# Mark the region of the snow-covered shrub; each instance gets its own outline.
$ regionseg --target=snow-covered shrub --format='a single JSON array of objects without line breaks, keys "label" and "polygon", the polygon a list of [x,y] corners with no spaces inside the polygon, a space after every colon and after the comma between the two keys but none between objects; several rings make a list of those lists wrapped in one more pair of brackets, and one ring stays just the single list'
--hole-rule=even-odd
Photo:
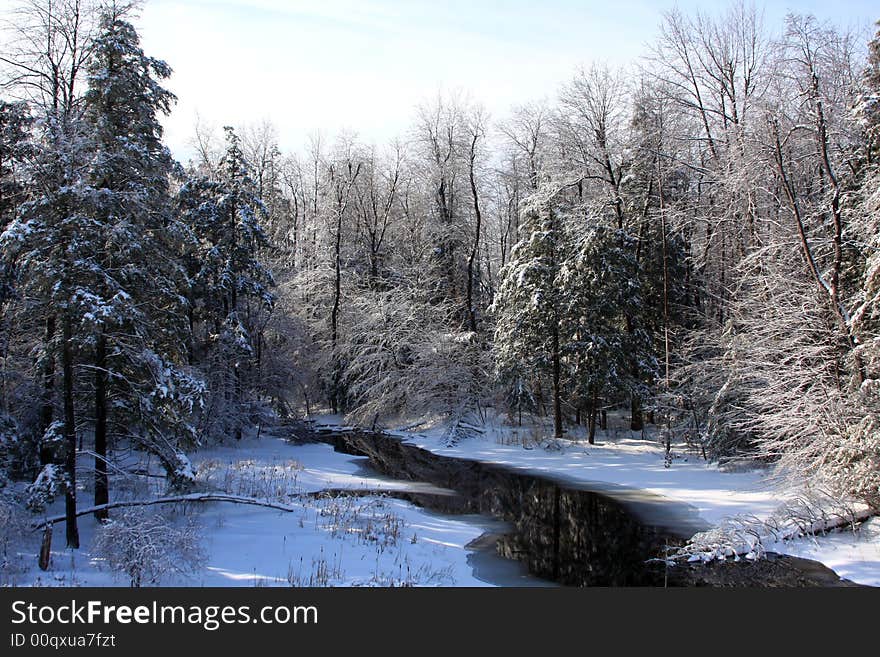
[{"label": "snow-covered shrub", "polygon": [[686,559],[690,561],[709,561],[720,559],[745,557],[751,559],[760,558],[778,542],[822,534],[834,529],[855,530],[860,523],[873,514],[870,508],[862,502],[841,498],[826,491],[810,490],[789,499],[766,518],[751,516],[736,516],[727,518],[717,526],[694,535],[687,544],[672,555],[674,559]]},{"label": "snow-covered shrub", "polygon": [[35,512],[41,512],[59,496],[63,494],[66,488],[66,481],[64,472],[62,467],[55,464],[47,464],[40,472],[35,481],[26,488],[26,504],[29,509]]},{"label": "snow-covered shrub", "polygon": [[168,575],[191,575],[201,568],[206,557],[205,553],[199,542],[199,527],[191,516],[184,523],[167,513],[160,513],[144,508],[126,509],[97,530],[92,548],[93,555],[110,569],[128,577],[133,588],[143,584],[157,585]]}]

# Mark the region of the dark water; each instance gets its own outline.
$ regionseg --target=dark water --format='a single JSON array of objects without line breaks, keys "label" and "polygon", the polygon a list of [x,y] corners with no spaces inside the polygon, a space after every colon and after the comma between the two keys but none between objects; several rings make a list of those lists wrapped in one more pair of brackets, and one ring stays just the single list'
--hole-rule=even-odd
[{"label": "dark water", "polygon": [[440,456],[383,434],[361,432],[327,433],[320,435],[323,441],[330,442],[340,451],[369,458],[370,465],[381,473],[398,479],[426,482],[456,494],[441,494],[404,492],[395,494],[428,509],[445,514],[478,514],[503,521],[498,531],[484,538],[484,547],[497,550],[500,555],[523,563],[532,575],[564,585],[583,586],[664,586],[667,571],[662,562],[653,561],[663,556],[669,547],[680,545],[695,532],[705,528],[692,507],[624,488],[597,485],[595,489],[586,485],[574,486],[543,477],[509,470],[500,466]]}]

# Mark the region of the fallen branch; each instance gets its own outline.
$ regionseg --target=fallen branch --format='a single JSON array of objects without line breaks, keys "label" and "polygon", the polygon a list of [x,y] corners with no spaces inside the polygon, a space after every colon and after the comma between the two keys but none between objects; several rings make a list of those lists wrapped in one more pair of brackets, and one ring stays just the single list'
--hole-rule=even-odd
[{"label": "fallen branch", "polygon": [[728,520],[720,526],[695,535],[688,545],[681,548],[672,556],[672,560],[703,561],[741,557],[753,558],[762,556],[766,551],[766,543],[778,543],[802,537],[819,535],[846,527],[854,528],[857,524],[877,515],[878,510],[861,503],[837,504],[824,507],[811,505],[809,500],[795,498],[794,503],[785,504],[775,515],[763,520],[756,517],[736,517]]},{"label": "fallen branch", "polygon": [[395,431],[400,432],[408,432],[418,428],[425,425],[427,421],[420,421],[412,424],[395,429]]},{"label": "fallen branch", "polygon": [[[223,502],[259,506],[287,512],[292,512],[300,510],[298,507],[256,498],[219,493],[194,493],[146,500],[117,501],[80,509],[75,513],[77,517],[94,513],[98,511],[124,507],[145,506],[185,502]],[[39,530],[58,522],[63,522],[66,518],[65,514],[49,517],[31,524],[33,530]]]},{"label": "fallen branch", "polygon": [[312,430],[317,433],[351,433],[363,430],[354,426],[328,425],[316,425],[318,424],[312,426]]}]

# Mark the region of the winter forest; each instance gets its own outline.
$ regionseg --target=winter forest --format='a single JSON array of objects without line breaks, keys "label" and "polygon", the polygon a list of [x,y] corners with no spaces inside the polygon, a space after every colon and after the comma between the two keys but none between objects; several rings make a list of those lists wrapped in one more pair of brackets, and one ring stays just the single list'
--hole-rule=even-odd
[{"label": "winter forest", "polygon": [[[658,10],[656,38],[629,68],[585,61],[551,97],[522,103],[495,117],[471,93],[448,91],[413,102],[412,120],[392,143],[371,143],[344,131],[333,137],[304,134],[301,149],[284,151],[271,122],[191,130],[195,158],[178,163],[164,143],[162,121],[177,100],[166,88],[175,64],[141,48],[137,4],[92,0],[17,0],[0,40],[0,580],[14,585],[79,551],[123,574],[122,585],[158,583],[167,572],[202,566],[212,558],[198,542],[211,528],[192,524],[203,508],[224,503],[282,515],[303,496],[246,486],[200,453],[254,461],[249,449],[290,431],[313,431],[321,423],[366,433],[415,432],[453,455],[516,442],[517,459],[552,458],[560,470],[625,448],[642,449],[658,472],[770,477],[777,492],[797,489],[799,530],[849,508],[851,526],[880,512],[880,33],[873,24],[854,32],[793,12],[781,23],[765,22],[760,7],[734,2],[703,13]],[[744,526],[704,515],[712,529],[679,546],[684,553],[735,555]],[[287,584],[334,583],[314,555],[305,554],[307,574],[287,575]],[[378,521],[357,506],[347,526],[363,543]],[[132,566],[149,548],[167,557],[165,567]],[[369,545],[377,551],[408,521],[403,519]],[[436,583],[438,578],[388,580],[374,575],[373,584]],[[416,545],[422,530],[402,529],[404,543]],[[311,466],[295,454],[301,484]]]}]

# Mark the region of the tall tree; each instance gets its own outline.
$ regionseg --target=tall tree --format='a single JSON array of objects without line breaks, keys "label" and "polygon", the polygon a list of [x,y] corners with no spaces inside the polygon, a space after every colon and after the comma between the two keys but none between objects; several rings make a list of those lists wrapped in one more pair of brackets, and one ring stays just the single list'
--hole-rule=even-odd
[{"label": "tall tree", "polygon": [[510,259],[500,273],[501,281],[491,309],[496,319],[495,340],[495,354],[499,377],[503,384],[518,390],[524,390],[530,372],[551,376],[554,427],[554,435],[561,438],[563,431],[561,378],[562,374],[562,337],[565,333],[563,303],[558,284],[558,276],[567,255],[566,237],[561,222],[560,212],[553,204],[553,193],[539,190],[523,214],[521,227],[524,237],[513,249]]},{"label": "tall tree", "polygon": [[211,369],[213,403],[205,419],[211,423],[221,422],[220,431],[230,430],[240,439],[243,426],[245,378],[255,365],[262,339],[257,314],[271,308],[274,302],[272,273],[263,262],[263,254],[270,244],[262,224],[266,215],[265,206],[257,193],[237,135],[231,127],[226,127],[226,150],[215,177],[196,177],[187,181],[179,190],[176,201],[182,220],[196,238],[189,252],[191,286],[188,295],[192,312],[191,323],[200,322],[206,335],[194,358]]},{"label": "tall tree", "polygon": [[[82,327],[88,331],[94,376],[95,460],[95,505],[108,503],[108,436],[110,416],[108,399],[114,396],[119,423],[142,429],[141,439],[151,448],[168,439],[156,432],[147,414],[159,396],[191,395],[192,390],[158,390],[153,386],[167,386],[176,379],[184,388],[191,384],[177,373],[156,381],[157,367],[173,373],[185,343],[185,309],[179,291],[186,285],[185,273],[174,255],[180,251],[178,243],[183,233],[171,218],[168,181],[175,164],[163,142],[159,115],[168,113],[175,97],[158,82],[171,74],[166,63],[143,54],[136,29],[112,6],[103,13],[89,69],[85,119],[93,149],[85,179],[83,210],[93,222],[90,238],[79,255],[85,264],[76,283],[85,304]],[[173,474],[178,466],[163,448],[158,450]],[[96,514],[106,518],[106,510]]]}]

